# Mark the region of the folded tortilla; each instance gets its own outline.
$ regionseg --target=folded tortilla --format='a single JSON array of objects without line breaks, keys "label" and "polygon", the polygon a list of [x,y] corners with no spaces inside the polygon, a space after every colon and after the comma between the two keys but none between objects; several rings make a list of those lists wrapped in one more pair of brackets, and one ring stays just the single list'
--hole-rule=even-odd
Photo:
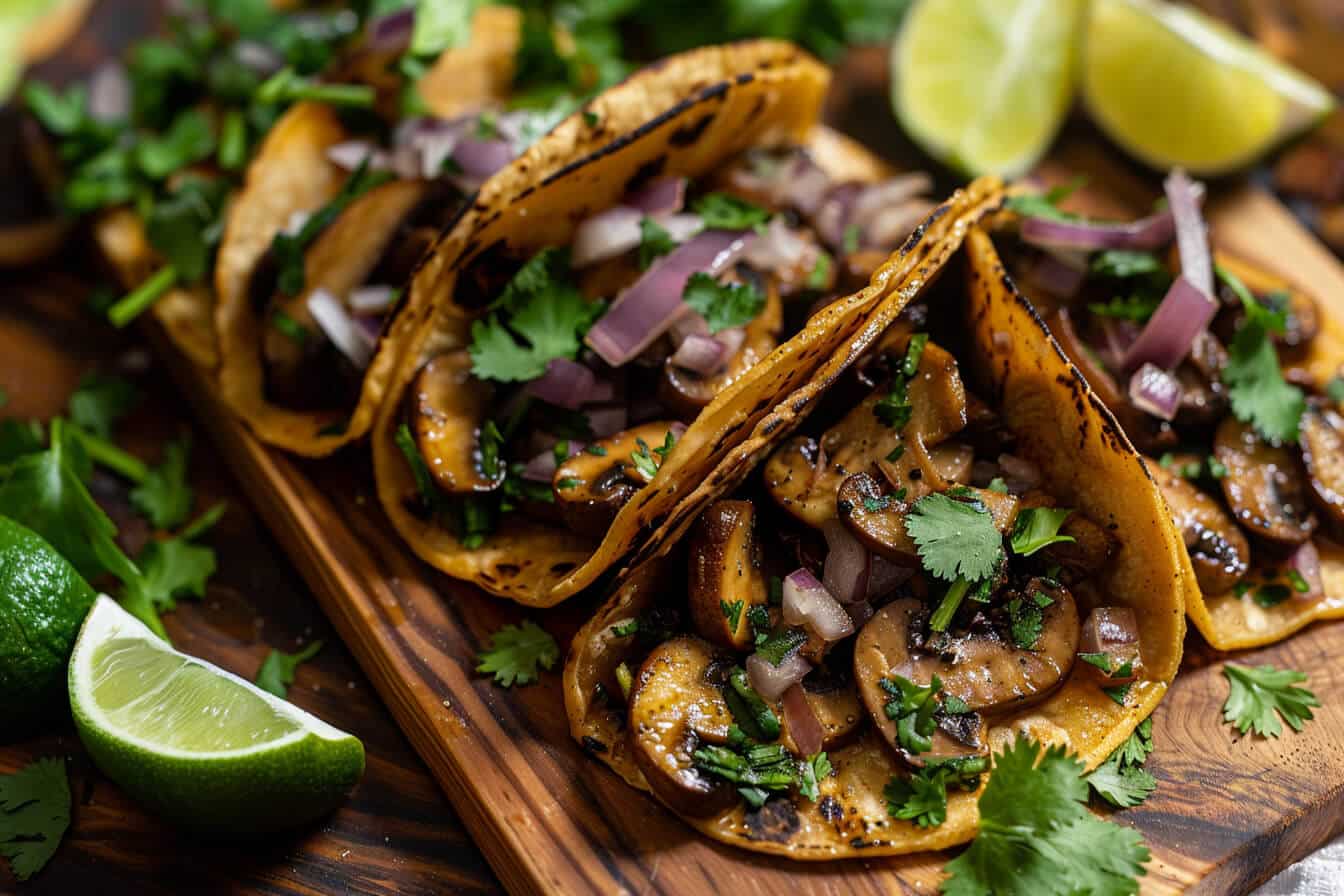
[{"label": "folded tortilla", "polygon": [[[960,357],[962,373],[1017,437],[1018,453],[1039,467],[1050,493],[1115,534],[1120,545],[1099,577],[1089,582],[1107,605],[1133,608],[1139,628],[1143,671],[1121,704],[1105,694],[1080,661],[1048,698],[990,724],[987,743],[998,750],[1022,733],[1044,743],[1063,744],[1091,768],[1105,760],[1161,700],[1178,669],[1185,629],[1184,606],[1196,586],[1161,496],[1141,458],[1007,276],[983,230],[959,227],[939,248],[954,251],[965,233],[965,305],[955,312],[968,328]],[[836,774],[822,779],[816,803],[795,795],[773,798],[757,811],[741,803],[707,818],[682,817],[707,836],[748,850],[810,861],[901,854],[949,847],[973,839],[978,826],[977,792],[949,792],[946,821],[929,829],[890,818],[883,789],[905,766],[869,723],[856,741],[827,752]],[[593,755],[638,789],[651,789],[629,746],[625,707],[615,698],[618,665],[639,661],[637,640],[612,629],[662,605],[684,610],[684,593],[668,593],[676,539],[653,540],[608,602],[576,635],[565,668],[564,687],[572,734]],[[943,250],[919,278],[892,276],[903,264],[899,254],[876,274],[866,303],[852,305],[847,313],[864,321],[846,341],[846,353],[813,378],[783,396],[752,437],[738,444],[679,504],[663,524],[676,536],[711,503],[738,486],[776,448],[825,389],[880,337],[951,253]],[[810,330],[793,340],[800,348],[816,337]],[[981,181],[967,189],[973,194],[988,187]]]},{"label": "folded tortilla", "polygon": [[[696,50],[664,60],[600,95],[483,188],[477,202],[421,269],[411,288],[413,305],[433,310],[407,352],[380,409],[372,438],[379,497],[396,529],[421,558],[450,575],[475,583],[487,591],[532,606],[550,606],[589,586],[650,536],[660,537],[671,509],[764,419],[778,396],[813,378],[864,321],[855,311],[876,303],[868,293],[836,302],[809,322],[805,342],[794,341],[748,371],[716,397],[681,436],[654,479],[627,503],[601,541],[511,514],[479,547],[468,547],[437,519],[425,519],[408,509],[405,499],[416,492],[412,472],[393,441],[411,380],[425,360],[467,345],[476,312],[453,301],[458,276],[480,255],[504,246],[519,256],[568,242],[581,219],[617,203],[632,183],[650,172],[693,178],[708,175],[752,147],[804,145],[821,168],[838,180],[877,181],[888,173],[886,165],[853,143],[816,125],[829,76],[825,67],[793,45],[776,41],[753,41]],[[992,202],[993,188],[963,194],[935,212],[907,243],[907,252],[887,275],[914,278],[922,261],[941,246],[945,237]]]}]

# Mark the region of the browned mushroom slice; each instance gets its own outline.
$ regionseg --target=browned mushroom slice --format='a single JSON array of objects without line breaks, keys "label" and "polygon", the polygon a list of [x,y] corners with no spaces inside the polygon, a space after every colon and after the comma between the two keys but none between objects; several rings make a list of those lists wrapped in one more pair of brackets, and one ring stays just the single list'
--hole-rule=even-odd
[{"label": "browned mushroom slice", "polygon": [[709,816],[732,805],[738,798],[732,786],[697,769],[692,756],[702,743],[725,744],[733,718],[713,677],[719,663],[710,644],[697,638],[682,636],[664,642],[651,652],[636,674],[629,698],[628,732],[634,758],[653,791],[674,810],[695,817]]},{"label": "browned mushroom slice", "polygon": [[289,296],[279,293],[273,298],[271,314],[281,313],[303,328],[307,335],[302,340],[294,339],[291,328],[285,331],[273,326],[265,327],[262,349],[267,371],[268,384],[281,396],[329,389],[330,383],[324,377],[305,370],[306,363],[326,343],[308,308],[308,299],[313,290],[321,288],[340,299],[363,284],[378,264],[398,230],[399,223],[414,210],[427,188],[425,182],[397,180],[373,189],[351,204],[317,239],[305,254],[306,286],[298,295]]},{"label": "browned mushroom slice", "polygon": [[595,443],[558,466],[552,481],[556,502],[567,525],[585,535],[603,536],[625,503],[653,478],[649,473],[660,465],[662,459],[658,452],[674,424],[666,421],[654,421],[637,426]]},{"label": "browned mushroom slice", "polygon": [[492,405],[495,388],[471,375],[472,361],[467,351],[459,350],[434,357],[419,372],[409,393],[411,426],[417,445],[437,486],[448,494],[466,494],[493,490],[503,482],[505,471],[503,459],[497,459],[490,474],[483,471],[479,440],[481,427]]},{"label": "browned mushroom slice", "polygon": [[[778,504],[799,520],[818,528],[836,516],[836,498],[842,482],[854,473],[871,471],[881,461],[892,465],[907,490],[906,500],[915,500],[935,486],[924,480],[941,478],[927,451],[966,426],[966,395],[954,357],[932,342],[925,346],[917,372],[908,385],[907,398],[913,410],[910,421],[899,431],[883,422],[875,412],[876,405],[889,394],[889,388],[879,386],[822,435],[814,450],[807,440],[790,439],[768,460],[764,474],[767,489]],[[904,344],[887,346],[894,355],[904,354]]]},{"label": "browned mushroom slice", "polygon": [[750,501],[720,500],[701,513],[690,535],[688,584],[690,612],[697,631],[714,644],[746,651],[752,644],[752,633],[748,617],[751,606],[767,604],[768,584],[759,564],[759,551],[754,534],[755,510]]},{"label": "browned mushroom slice", "polygon": [[973,446],[960,442],[948,442],[933,448],[928,454],[931,464],[941,478],[948,483],[966,483],[970,481],[975,452]]},{"label": "browned mushroom slice", "polygon": [[1272,541],[1290,545],[1300,544],[1309,538],[1317,525],[1317,519],[1310,509],[1306,479],[1298,458],[1287,448],[1273,445],[1259,436],[1252,426],[1229,416],[1219,425],[1214,442],[1214,456],[1228,469],[1221,481],[1224,493],[1236,521],[1250,532]]},{"label": "browned mushroom slice", "polygon": [[899,675],[921,686],[927,686],[937,674],[945,693],[961,698],[972,712],[992,712],[1025,706],[1046,696],[1071,668],[1079,641],[1079,622],[1075,602],[1066,588],[1047,588],[1034,579],[1028,589],[1048,594],[1053,601],[1043,609],[1041,633],[1033,649],[1023,649],[1002,640],[990,632],[974,632],[952,638],[949,650],[935,654],[912,647],[911,628],[923,605],[915,599],[896,600],[875,614],[858,635],[855,645],[855,677],[859,692],[875,724],[892,738],[896,730],[884,709],[890,697],[881,684],[881,679]]},{"label": "browned mushroom slice", "polygon": [[711,376],[700,375],[673,364],[670,358],[664,363],[663,375],[659,383],[658,397],[661,403],[680,418],[686,420],[692,419],[720,393],[773,351],[777,344],[782,324],[782,306],[777,283],[769,278],[766,287],[766,303],[760,314],[746,325],[744,343],[729,360],[724,370]]},{"label": "browned mushroom slice", "polygon": [[1302,452],[1312,492],[1318,506],[1339,526],[1344,526],[1344,417],[1328,407],[1312,405],[1302,417],[1300,437]]},{"label": "browned mushroom slice", "polygon": [[1167,469],[1149,458],[1147,464],[1171,511],[1175,525],[1181,534],[1201,589],[1207,595],[1220,594],[1230,590],[1249,570],[1250,550],[1245,536],[1216,500],[1193,485],[1176,471]]}]

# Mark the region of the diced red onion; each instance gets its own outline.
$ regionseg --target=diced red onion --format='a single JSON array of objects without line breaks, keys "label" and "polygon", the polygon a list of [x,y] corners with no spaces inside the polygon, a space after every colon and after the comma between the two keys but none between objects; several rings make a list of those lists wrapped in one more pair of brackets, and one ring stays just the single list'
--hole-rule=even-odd
[{"label": "diced red onion", "polygon": [[810,672],[812,667],[796,650],[776,666],[756,652],[748,657],[745,664],[749,682],[754,690],[764,699],[771,702],[778,700],[789,688],[799,683]]},{"label": "diced red onion", "polygon": [[1159,306],[1125,355],[1122,367],[1125,372],[1133,371],[1146,362],[1167,370],[1175,368],[1188,354],[1196,337],[1207,327],[1217,310],[1217,303],[1193,284],[1182,273],[1174,282]]},{"label": "diced red onion", "polygon": [[606,404],[615,401],[618,395],[617,384],[610,379],[598,376],[595,380],[589,392],[584,399],[583,404]]},{"label": "diced red onion", "polygon": [[631,286],[622,292],[608,311],[588,332],[585,342],[605,361],[614,367],[623,365],[638,355],[666,331],[673,321],[689,310],[682,300],[682,294],[691,275],[702,271],[714,277],[742,254],[748,231],[713,230],[701,233],[657,261]]},{"label": "diced red onion", "polygon": [[710,334],[708,323],[702,315],[693,311],[688,311],[672,323],[668,330],[668,335],[674,346],[679,347],[684,340],[692,335],[709,336]]},{"label": "diced red onion", "polygon": [[713,337],[692,334],[686,337],[669,360],[673,364],[704,376],[712,375],[722,368],[726,355],[724,344]]},{"label": "diced red onion", "polygon": [[129,78],[124,67],[118,61],[108,61],[98,67],[89,80],[87,106],[89,116],[95,120],[104,123],[113,123],[126,121],[131,113],[132,90]]},{"label": "diced red onion", "polygon": [[371,359],[376,341],[376,334],[371,341],[368,334],[349,313],[343,304],[329,290],[318,288],[309,293],[307,307],[318,326],[337,349],[358,369],[366,369]]},{"label": "diced red onion", "polygon": [[1079,653],[1088,654],[1104,654],[1110,659],[1113,669],[1118,669],[1128,662],[1133,664],[1132,675],[1125,678],[1114,677],[1109,680],[1116,684],[1135,679],[1141,666],[1140,634],[1134,610],[1130,606],[1096,607],[1084,620],[1080,634]]},{"label": "diced red onion", "polygon": [[639,246],[641,242],[641,219],[645,216],[639,210],[621,204],[583,220],[576,229],[571,243],[571,262],[574,267],[581,268],[602,261],[617,257]]},{"label": "diced red onion", "polygon": [[1306,601],[1316,600],[1323,596],[1324,590],[1319,552],[1313,540],[1308,539],[1296,549],[1289,560],[1289,566],[1297,571],[1309,588],[1305,593],[1293,588],[1293,597]]},{"label": "diced red onion", "polygon": [[367,161],[369,170],[389,170],[391,165],[391,160],[388,154],[379,149],[368,140],[349,140],[330,146],[326,151],[326,157],[330,162],[347,171],[354,171]]},{"label": "diced red onion", "polygon": [[575,410],[591,399],[596,381],[595,374],[586,366],[564,358],[557,358],[549,361],[545,372],[542,376],[527,383],[525,391],[530,395],[555,406]]},{"label": "diced red onion", "polygon": [[1183,387],[1173,374],[1147,361],[1131,376],[1128,387],[1128,394],[1131,401],[1140,410],[1164,420],[1172,420],[1175,416],[1183,396]]},{"label": "diced red onion", "polygon": [[733,327],[719,332],[714,338],[724,346],[724,359],[730,359],[737,354],[745,342],[746,338],[745,327]]},{"label": "diced red onion", "polygon": [[244,38],[236,41],[232,48],[235,59],[251,71],[260,75],[268,76],[280,70],[285,62],[283,56],[266,43]]},{"label": "diced red onion", "polygon": [[658,222],[674,241],[682,243],[704,230],[704,222],[700,215],[692,213],[679,213],[662,218]]},{"label": "diced red onion", "polygon": [[392,136],[392,146],[415,146],[419,141],[431,138],[448,136],[459,137],[476,128],[479,120],[477,116],[469,115],[447,119],[430,116],[411,117],[401,120],[394,130]]},{"label": "diced red onion", "polygon": [[412,5],[371,19],[367,24],[365,44],[369,49],[380,52],[393,52],[398,53],[405,50],[410,44],[414,30],[416,6]]},{"label": "diced red onion", "polygon": [[1213,297],[1213,270],[1206,229],[1198,204],[1199,192],[1196,186],[1182,170],[1174,169],[1164,181],[1164,189],[1174,223],[1176,239],[1181,262],[1181,275],[1206,296]]},{"label": "diced red onion", "polygon": [[933,190],[933,179],[925,172],[913,172],[894,177],[863,188],[854,200],[852,223],[865,228],[876,220],[880,214],[893,207],[902,205],[914,198]]},{"label": "diced red onion", "polygon": [[854,625],[842,606],[806,568],[800,568],[785,578],[783,585],[783,618],[789,625],[801,625],[825,641],[834,642],[854,633]]},{"label": "diced red onion", "polygon": [[451,158],[458,145],[459,136],[449,133],[430,134],[418,139],[412,145],[400,147],[394,154],[394,166],[398,171],[399,175],[407,179],[420,178],[427,180],[435,180],[445,175],[445,162]]},{"label": "diced red onion", "polygon": [[802,756],[810,757],[821,751],[824,744],[825,731],[812,708],[801,684],[794,684],[783,693],[782,708],[784,724],[795,746]]},{"label": "diced red onion", "polygon": [[1058,298],[1071,298],[1076,295],[1086,278],[1086,267],[1079,268],[1066,262],[1060,257],[1065,250],[1042,252],[1031,273],[1031,279],[1047,292]]},{"label": "diced red onion", "polygon": [[683,177],[665,176],[655,178],[638,190],[627,196],[623,203],[651,217],[660,218],[680,211],[684,204],[687,179]]},{"label": "diced red onion", "polygon": [[823,583],[827,591],[843,604],[850,604],[867,598],[870,569],[870,554],[841,521],[832,519],[822,528],[828,547],[823,572]]},{"label": "diced red onion", "polygon": [[1077,220],[1060,220],[1032,217],[1025,218],[1020,225],[1020,236],[1024,241],[1038,246],[1090,250],[1117,249],[1157,250],[1169,244],[1175,234],[1175,226],[1170,210],[1164,210],[1131,223],[1119,223]]},{"label": "diced red onion", "polygon": [[544,450],[529,460],[523,469],[522,478],[529,481],[551,483],[558,465],[557,459],[554,452],[550,450]]},{"label": "diced red onion", "polygon": [[790,228],[782,216],[776,215],[770,221],[764,233],[755,234],[749,241],[743,256],[744,261],[761,271],[771,271],[794,268],[811,269],[812,263],[806,259],[810,254],[815,262],[816,247]]},{"label": "diced red onion", "polygon": [[1042,481],[1042,475],[1039,467],[1027,460],[1002,452],[998,457],[998,464],[1004,475],[1005,484],[1010,494],[1019,495],[1036,488]]},{"label": "diced red onion", "polygon": [[1107,317],[1099,317],[1099,324],[1103,343],[1096,347],[1098,355],[1104,364],[1112,370],[1123,370],[1125,356],[1142,331],[1136,322]]},{"label": "diced red onion", "polygon": [[625,407],[617,405],[608,407],[596,407],[585,412],[591,429],[597,438],[605,438],[616,434],[626,429],[628,421],[628,413]]},{"label": "diced red onion", "polygon": [[384,284],[362,286],[352,291],[347,298],[347,303],[353,311],[362,314],[375,314],[387,311],[395,302],[398,296],[398,292],[394,287]]},{"label": "diced red onion", "polygon": [[461,174],[454,176],[454,181],[473,190],[512,161],[515,155],[513,147],[509,141],[500,139],[482,140],[467,136],[458,141],[451,156],[461,169]]},{"label": "diced red onion", "polygon": [[[875,611],[872,605],[869,601],[861,601],[853,604],[845,605],[845,609],[855,627],[856,630],[862,628],[865,623],[875,615]],[[914,570],[908,570],[913,575]]]},{"label": "diced red onion", "polygon": [[854,206],[864,187],[857,183],[845,183],[830,188],[815,214],[814,223],[817,233],[832,250],[842,252],[844,248],[845,234],[852,219]]}]

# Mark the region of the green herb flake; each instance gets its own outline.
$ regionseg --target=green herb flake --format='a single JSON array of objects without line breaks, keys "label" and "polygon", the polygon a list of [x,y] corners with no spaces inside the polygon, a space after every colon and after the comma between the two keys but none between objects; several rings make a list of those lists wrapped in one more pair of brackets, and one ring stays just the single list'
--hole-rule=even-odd
[{"label": "green herb flake", "polygon": [[706,229],[729,230],[743,230],[752,229],[764,224],[769,220],[770,214],[766,209],[739,197],[727,193],[715,192],[700,196],[692,205],[693,211],[700,216]]},{"label": "green herb flake", "polygon": [[953,582],[959,575],[970,582],[987,578],[997,569],[1004,558],[1002,539],[988,511],[934,492],[922,498],[914,504],[906,521],[907,531],[915,542],[924,568],[938,578]]},{"label": "green herb flake", "polygon": [[504,687],[521,686],[538,681],[541,670],[551,670],[560,658],[559,646],[550,634],[530,620],[524,620],[521,625],[505,625],[491,636],[489,647],[478,654],[477,672],[493,675],[494,682]]},{"label": "green herb flake", "polygon": [[1071,543],[1076,540],[1071,536],[1057,534],[1061,526],[1072,513],[1071,509],[1044,507],[1032,507],[1018,512],[1010,542],[1013,552],[1020,556],[1029,556],[1049,545],[1059,543]]},{"label": "green herb flake", "polygon": [[261,665],[255,679],[257,686],[281,698],[287,698],[288,687],[294,683],[298,666],[314,658],[324,646],[322,640],[315,640],[297,652],[289,653],[271,649]]},{"label": "green herb flake", "polygon": [[721,599],[720,604],[721,609],[731,631],[736,632],[740,624],[742,614],[744,607],[744,601],[737,600],[730,603]]},{"label": "green herb flake", "polygon": [[744,326],[754,320],[763,310],[766,296],[751,283],[719,283],[709,274],[700,272],[691,275],[686,284],[683,294],[683,301],[692,309],[704,317],[713,335],[728,329]]}]

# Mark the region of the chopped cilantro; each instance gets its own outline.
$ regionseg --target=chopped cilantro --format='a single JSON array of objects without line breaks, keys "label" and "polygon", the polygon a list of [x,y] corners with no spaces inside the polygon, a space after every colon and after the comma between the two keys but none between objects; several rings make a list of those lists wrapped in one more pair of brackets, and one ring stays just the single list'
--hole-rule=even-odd
[{"label": "chopped cilantro", "polygon": [[426,511],[436,512],[441,506],[441,497],[436,487],[431,473],[417,445],[408,425],[403,422],[394,433],[394,440],[411,469],[421,504]]},{"label": "chopped cilantro", "polygon": [[752,808],[760,808],[768,798],[770,792],[785,792],[797,783],[798,769],[793,757],[781,744],[764,745],[742,745],[740,751],[717,745],[704,745],[693,753],[694,762],[698,769],[738,785],[739,792]]},{"label": "chopped cilantro", "polygon": [[14,773],[0,775],[0,854],[9,860],[11,870],[19,881],[26,881],[42,869],[54,855],[70,823],[71,796],[64,759],[49,757],[35,760]]},{"label": "chopped cilantro", "polygon": [[770,214],[766,209],[733,195],[714,191],[699,197],[692,205],[694,212],[700,216],[706,229],[737,230],[751,229],[764,224],[768,221]]},{"label": "chopped cilantro", "polygon": [[754,605],[747,610],[748,621],[753,637],[754,643],[759,644],[763,643],[770,635],[770,619],[768,610],[764,606]]},{"label": "chopped cilantro", "polygon": [[817,802],[820,797],[820,791],[819,782],[833,773],[833,767],[825,752],[818,752],[799,763],[799,779],[798,783],[800,795],[813,802]]},{"label": "chopped cilantro", "polygon": [[1090,269],[1093,274],[1117,278],[1129,278],[1156,274],[1165,275],[1166,270],[1161,260],[1154,253],[1134,250],[1112,249],[1102,251],[1093,256],[1090,263]]},{"label": "chopped cilantro", "polygon": [[1156,311],[1161,302],[1162,296],[1148,293],[1134,293],[1123,297],[1117,296],[1104,303],[1089,303],[1087,307],[1094,315],[1142,323],[1147,322]]},{"label": "chopped cilantro", "polygon": [[856,252],[859,247],[862,234],[861,228],[856,224],[850,224],[844,229],[842,237],[842,249],[847,255]]},{"label": "chopped cilantro", "polygon": [[959,575],[969,581],[978,581],[988,577],[997,569],[1004,557],[1002,538],[994,524],[992,516],[983,508],[955,500],[938,492],[922,498],[914,504],[906,521],[907,531],[915,542],[924,568],[938,578],[953,582]]},{"label": "chopped cilantro", "polygon": [[951,787],[972,791],[979,787],[980,775],[989,769],[988,759],[984,757],[969,758],[927,762],[908,777],[893,777],[883,791],[889,815],[896,819],[912,821],[920,828],[938,827],[946,820],[947,806],[947,789]]},{"label": "chopped cilantro", "polygon": [[1132,683],[1102,688],[1102,692],[1106,694],[1112,701],[1119,705],[1124,706],[1126,705],[1127,698],[1132,688]]},{"label": "chopped cilantro", "polygon": [[1043,609],[1053,603],[1051,599],[1036,591],[1029,599],[1015,598],[1008,602],[1006,609],[1009,615],[1010,631],[1013,642],[1019,649],[1032,650],[1039,640],[1043,629]]},{"label": "chopped cilantro", "polygon": [[193,501],[193,490],[187,481],[190,438],[185,436],[165,445],[162,464],[148,470],[146,477],[130,492],[130,499],[133,506],[158,529],[171,529],[183,522],[190,513]]},{"label": "chopped cilantro", "polygon": [[932,736],[937,724],[934,714],[941,708],[937,696],[942,681],[934,674],[929,686],[921,686],[901,675],[893,675],[878,682],[886,693],[892,697],[884,706],[885,715],[896,723],[898,741],[902,748],[913,754],[927,752],[932,746]]},{"label": "chopped cilantro", "polygon": [[1344,403],[1344,375],[1336,375],[1328,381],[1325,387],[1325,392],[1328,397],[1337,403]]},{"label": "chopped cilantro", "polygon": [[645,216],[640,219],[640,227],[641,239],[638,250],[638,263],[642,270],[647,270],[657,258],[667,254],[677,247],[677,243],[668,232],[653,218]]},{"label": "chopped cilantro", "polygon": [[556,488],[562,490],[570,490],[578,487],[582,485],[582,480],[572,477],[563,477],[556,484]]},{"label": "chopped cilantro", "polygon": [[1226,663],[1222,669],[1230,684],[1230,693],[1224,705],[1224,719],[1244,734],[1250,730],[1264,737],[1278,737],[1283,730],[1278,716],[1295,731],[1301,731],[1305,721],[1313,719],[1312,707],[1320,707],[1320,702],[1311,691],[1296,685],[1307,680],[1306,674],[1291,670],[1281,670],[1269,665],[1250,667]]},{"label": "chopped cilantro", "polygon": [[613,636],[621,638],[628,637],[637,633],[640,629],[640,623],[638,619],[633,619],[612,626],[611,631]]},{"label": "chopped cilantro", "polygon": [[708,324],[710,332],[715,334],[731,328],[745,326],[760,314],[765,304],[765,296],[752,283],[730,284],[720,284],[711,275],[701,272],[690,275],[683,293],[683,301],[691,308],[703,316]]},{"label": "chopped cilantro", "polygon": [[307,328],[301,324],[283,310],[277,307],[273,311],[270,317],[270,323],[273,328],[297,344],[302,345],[306,343],[310,334]]},{"label": "chopped cilantro", "polygon": [[1284,381],[1271,332],[1281,332],[1284,326],[1284,314],[1270,309],[1258,302],[1236,276],[1220,266],[1215,266],[1218,275],[1242,301],[1246,315],[1228,347],[1228,359],[1221,376],[1227,386],[1232,410],[1237,419],[1250,424],[1266,439],[1278,442],[1293,442],[1297,439],[1300,420],[1306,406],[1303,390]]},{"label": "chopped cilantro", "polygon": [[796,628],[782,628],[771,633],[763,640],[757,642],[757,653],[773,666],[777,667],[803,644],[807,641],[808,636],[804,630]]},{"label": "chopped cilantro", "polygon": [[741,617],[744,607],[744,601],[737,600],[730,603],[721,599],[720,606],[724,616],[728,623],[730,630],[736,631],[740,625]]},{"label": "chopped cilantro", "polygon": [[1074,221],[1081,220],[1080,216],[1063,210],[1059,208],[1060,203],[1083,185],[1087,180],[1080,176],[1067,183],[1053,187],[1043,194],[1023,194],[1010,196],[1005,199],[1004,207],[1023,217],[1032,217],[1060,221]]},{"label": "chopped cilantro", "polygon": [[111,377],[92,372],[84,376],[68,400],[68,409],[71,421],[81,429],[103,438],[110,438],[117,422],[140,402],[140,393],[132,383],[119,377]]},{"label": "chopped cilantro", "polygon": [[1057,534],[1058,530],[1073,511],[1069,509],[1046,507],[1035,507],[1022,510],[1017,516],[1010,541],[1013,551],[1020,556],[1030,556],[1048,545],[1064,542],[1070,543],[1076,540],[1071,536]]},{"label": "chopped cilantro", "polygon": [[986,488],[989,490],[1001,494],[1008,494],[1008,489],[1005,481],[1002,477],[994,476]]},{"label": "chopped cilantro", "polygon": [[585,452],[591,455],[601,457],[606,456],[608,452],[606,448],[598,444],[586,445]]},{"label": "chopped cilantro", "polygon": [[748,736],[758,741],[767,742],[776,740],[780,736],[781,729],[779,720],[773,711],[750,685],[745,670],[735,666],[730,673],[728,683],[723,692],[725,700],[734,720]]},{"label": "chopped cilantro", "polygon": [[807,288],[815,290],[824,289],[829,281],[833,261],[830,255],[823,251],[819,251],[812,269],[809,273],[806,283]]},{"label": "chopped cilantro", "polygon": [[1157,781],[1150,773],[1138,766],[1120,764],[1114,755],[1086,777],[1088,785],[1104,801],[1117,808],[1128,808],[1138,805],[1147,799],[1156,789]]},{"label": "chopped cilantro", "polygon": [[538,680],[541,669],[551,670],[560,658],[559,646],[550,634],[528,619],[520,625],[505,625],[491,636],[489,648],[478,654],[476,672],[492,674],[496,683],[506,687],[527,685]]},{"label": "chopped cilantro", "polygon": [[281,698],[287,698],[288,687],[293,684],[298,666],[312,659],[324,646],[322,640],[315,640],[297,652],[289,653],[271,649],[260,666],[255,679],[257,686]]}]

